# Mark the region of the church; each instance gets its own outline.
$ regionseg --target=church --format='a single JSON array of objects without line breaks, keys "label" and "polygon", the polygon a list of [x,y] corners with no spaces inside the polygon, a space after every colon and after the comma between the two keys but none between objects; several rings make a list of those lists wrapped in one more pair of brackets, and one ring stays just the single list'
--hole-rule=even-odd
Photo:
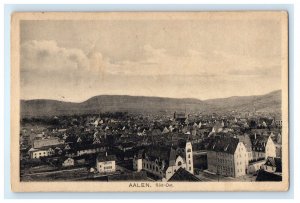
[{"label": "church", "polygon": [[150,146],[145,149],[139,151],[135,156],[133,162],[133,169],[137,171],[145,170],[146,171],[157,178],[163,181],[167,181],[175,174],[177,170],[181,168],[187,171],[192,174],[194,174],[193,163],[192,145],[191,142],[181,142],[176,145],[168,146]]}]

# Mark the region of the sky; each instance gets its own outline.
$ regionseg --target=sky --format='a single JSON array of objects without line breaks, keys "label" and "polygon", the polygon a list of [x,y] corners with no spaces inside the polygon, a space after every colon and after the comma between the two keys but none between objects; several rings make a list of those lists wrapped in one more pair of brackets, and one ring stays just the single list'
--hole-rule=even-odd
[{"label": "sky", "polygon": [[201,100],[234,96],[261,95],[281,88],[282,50],[282,23],[281,18],[276,17],[272,18],[262,16],[258,17],[240,16],[242,17],[225,19],[212,17],[195,19],[129,19],[109,20],[105,19],[93,20],[22,20],[20,26],[20,59],[21,81],[21,99],[52,99],[65,101],[80,102],[97,95],[129,95],[152,96],[180,98],[196,98]]}]

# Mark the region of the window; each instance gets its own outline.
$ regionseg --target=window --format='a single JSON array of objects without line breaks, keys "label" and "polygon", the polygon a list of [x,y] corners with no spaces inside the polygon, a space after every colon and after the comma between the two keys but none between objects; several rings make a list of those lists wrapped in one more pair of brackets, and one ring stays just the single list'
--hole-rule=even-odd
[{"label": "window", "polygon": [[191,152],[191,149],[188,149],[187,152]]},{"label": "window", "polygon": [[182,162],[180,160],[178,163],[178,166],[181,166],[182,164]]},{"label": "window", "polygon": [[189,170],[191,170],[191,167],[189,167]]},{"label": "window", "polygon": [[189,153],[188,158],[190,158],[190,154]]},{"label": "window", "polygon": [[189,164],[191,164],[191,161],[189,159]]}]

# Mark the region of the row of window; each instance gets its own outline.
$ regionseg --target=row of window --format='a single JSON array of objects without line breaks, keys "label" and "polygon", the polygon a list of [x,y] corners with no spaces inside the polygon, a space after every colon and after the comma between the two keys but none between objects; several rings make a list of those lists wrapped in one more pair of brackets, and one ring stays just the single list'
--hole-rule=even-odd
[{"label": "row of window", "polygon": [[159,168],[153,164],[153,165],[146,163],[148,164],[144,163],[143,162],[143,167],[147,169],[152,170],[158,172]]},{"label": "row of window", "polygon": [[225,153],[217,152],[217,156],[224,157],[231,157],[231,154]]},{"label": "row of window", "polygon": [[[236,154],[236,158],[241,158],[243,156],[240,154]],[[246,157],[247,156],[245,152],[244,156]]]},{"label": "row of window", "polygon": [[223,164],[228,164],[232,165],[233,161],[232,163],[232,160],[223,159],[217,158],[217,162]]},{"label": "row of window", "polygon": [[48,152],[41,152],[37,153],[34,153],[33,156],[35,158],[37,158],[41,156],[46,156],[47,154],[46,153]]},{"label": "row of window", "polygon": [[217,166],[218,171],[229,172],[233,173],[231,172],[233,172],[233,168],[232,167],[224,166]]}]

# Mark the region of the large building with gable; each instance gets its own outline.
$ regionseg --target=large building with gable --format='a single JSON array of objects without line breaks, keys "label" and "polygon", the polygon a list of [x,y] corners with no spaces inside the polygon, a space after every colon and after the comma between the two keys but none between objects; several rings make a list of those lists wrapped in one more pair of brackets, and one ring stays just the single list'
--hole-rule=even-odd
[{"label": "large building with gable", "polygon": [[168,181],[176,172],[180,168],[181,168],[194,175],[193,158],[193,153],[192,146],[191,142],[184,142],[174,146],[150,146],[145,149],[139,151],[139,152],[134,158],[133,162],[133,166],[134,170],[139,171],[144,170],[163,181]]},{"label": "large building with gable", "polygon": [[208,171],[219,175],[232,177],[236,178],[244,175],[247,173],[248,161],[248,157],[247,150],[243,142],[242,142],[237,138],[230,137],[228,138],[217,138],[209,143],[207,153],[208,167]]}]

